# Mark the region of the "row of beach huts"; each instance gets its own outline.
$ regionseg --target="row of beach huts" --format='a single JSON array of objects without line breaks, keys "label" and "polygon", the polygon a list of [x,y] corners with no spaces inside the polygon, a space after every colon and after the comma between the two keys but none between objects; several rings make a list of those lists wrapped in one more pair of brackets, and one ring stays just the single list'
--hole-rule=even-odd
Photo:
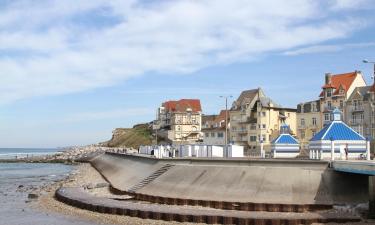
[{"label": "row of beach huts", "polygon": [[[341,120],[341,111],[335,109],[332,113],[333,120],[321,130],[310,140],[309,147],[309,158],[318,160],[327,159],[333,160],[338,159],[370,159],[370,141],[355,131]],[[220,146],[199,144],[193,144],[189,145],[163,146],[142,146],[138,149],[140,154],[152,155],[158,158],[171,157],[183,157],[216,158],[235,158],[244,157],[244,147],[237,145]],[[270,158],[296,158],[300,153],[300,146],[298,140],[288,132],[288,125],[281,126],[281,133],[276,139],[272,141]],[[261,151],[260,156],[265,159],[266,155],[261,146]]]}]

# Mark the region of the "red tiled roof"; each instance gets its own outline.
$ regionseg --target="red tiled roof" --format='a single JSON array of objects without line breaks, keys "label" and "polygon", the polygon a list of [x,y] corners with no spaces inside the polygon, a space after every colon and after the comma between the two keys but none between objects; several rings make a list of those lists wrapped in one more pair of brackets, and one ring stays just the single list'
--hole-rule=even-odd
[{"label": "red tiled roof", "polygon": [[166,108],[167,111],[178,112],[185,112],[189,107],[192,111],[193,112],[202,112],[200,100],[198,99],[180,99],[182,100],[175,101],[173,100],[164,102],[162,105]]},{"label": "red tiled roof", "polygon": [[[339,93],[339,87],[342,86],[342,89],[343,87],[345,93],[346,93],[355,79],[357,74],[357,71],[341,74],[332,75],[331,82],[330,84],[326,84],[323,86],[322,87],[323,89],[328,88],[332,88],[336,89],[334,93],[333,94],[335,95]],[[323,97],[324,95],[323,90],[320,95],[320,97]]]}]

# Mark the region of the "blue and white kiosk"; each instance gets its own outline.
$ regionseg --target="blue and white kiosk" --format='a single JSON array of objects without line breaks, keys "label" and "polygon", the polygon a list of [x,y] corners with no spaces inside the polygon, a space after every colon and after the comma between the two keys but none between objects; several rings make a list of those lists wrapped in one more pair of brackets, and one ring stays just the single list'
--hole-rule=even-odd
[{"label": "blue and white kiosk", "polygon": [[271,142],[271,150],[273,158],[293,158],[297,157],[300,153],[300,145],[297,139],[293,137],[290,133],[289,125],[283,124],[280,129],[280,135],[275,139]]},{"label": "blue and white kiosk", "polygon": [[341,111],[336,108],[332,111],[331,122],[323,127],[309,142],[309,153],[310,159],[328,159],[332,160],[339,159],[346,159],[346,154],[348,159],[358,159],[364,157],[369,158],[368,150],[369,153],[369,142],[362,135],[358,133],[342,121],[341,116]]}]

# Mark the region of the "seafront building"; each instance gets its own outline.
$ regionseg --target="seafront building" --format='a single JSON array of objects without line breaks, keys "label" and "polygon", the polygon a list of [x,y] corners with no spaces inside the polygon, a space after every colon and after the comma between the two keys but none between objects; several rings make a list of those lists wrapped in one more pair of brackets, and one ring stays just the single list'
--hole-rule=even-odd
[{"label": "seafront building", "polygon": [[176,101],[172,100],[162,103],[161,107],[158,108],[156,121],[154,123],[158,125],[155,128],[160,136],[163,136],[169,140],[173,144],[189,144],[197,142],[202,140],[201,126],[202,118],[202,111],[201,104],[199,99],[182,99]]},{"label": "seafront building", "polygon": [[353,92],[348,99],[345,109],[345,113],[346,117],[345,119],[350,126],[357,132],[367,138],[374,140],[375,136],[375,82],[373,85],[360,87],[355,88]]},{"label": "seafront building", "polygon": [[297,135],[303,148],[306,149],[309,140],[321,129],[332,120],[331,115],[334,108],[337,108],[344,112],[343,118],[345,122],[348,122],[348,117],[346,114],[346,105],[350,97],[356,88],[366,86],[366,83],[361,72],[358,71],[333,75],[330,73],[325,73],[325,81],[318,100],[301,103],[297,106],[297,128],[298,126]]},{"label": "seafront building", "polygon": [[246,152],[247,154],[260,153],[261,145],[262,144],[265,151],[269,153],[271,149],[271,141],[279,135],[280,133],[279,129],[281,125],[286,123],[290,125],[290,130],[292,135],[296,135],[296,109],[288,108],[284,108],[265,95],[262,89],[258,87],[258,89],[247,90],[242,92],[235,102],[234,100],[230,113],[230,142],[237,145],[241,145],[245,146]]},{"label": "seafront building", "polygon": [[[202,126],[203,140],[203,144],[210,145],[225,145],[225,136],[226,126],[228,126],[230,120],[229,119],[229,114],[230,113],[225,110],[221,110],[219,114],[220,115],[203,115],[202,118]],[[228,124],[226,124],[226,113],[228,113]]]}]

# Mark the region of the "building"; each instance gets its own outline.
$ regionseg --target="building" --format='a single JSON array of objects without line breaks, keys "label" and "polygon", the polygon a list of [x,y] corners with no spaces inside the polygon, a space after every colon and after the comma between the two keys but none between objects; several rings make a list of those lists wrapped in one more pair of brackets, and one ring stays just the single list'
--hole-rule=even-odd
[{"label": "building", "polygon": [[290,130],[288,125],[284,124],[285,125],[282,125],[280,129],[281,131],[279,136],[271,142],[271,149],[273,158],[296,158],[300,153],[300,145],[297,139],[290,134],[289,130]]},{"label": "building", "polygon": [[[366,83],[360,71],[356,71],[348,73],[333,75],[328,72],[325,76],[325,83],[322,88],[322,90],[319,96],[320,98],[320,107],[322,114],[322,119],[323,125],[331,122],[333,120],[330,117],[332,114],[333,109],[337,108],[343,111],[347,100],[353,92],[355,88],[359,87],[366,86]],[[346,116],[344,112],[343,118],[346,119]]]},{"label": "building", "polygon": [[346,118],[345,119],[348,124],[357,132],[366,137],[374,138],[374,132],[375,124],[374,117],[375,89],[375,85],[370,85],[372,86],[357,87],[348,99],[346,104],[345,111]]},{"label": "building", "polygon": [[[203,143],[207,145],[225,145],[225,141],[226,123],[225,124],[226,118],[226,110],[221,110],[219,115],[203,115],[202,118],[202,127],[203,139]],[[228,114],[228,124],[229,122],[229,112]]]},{"label": "building", "polygon": [[325,81],[319,96],[319,100],[302,103],[297,106],[297,136],[301,143],[303,148],[306,149],[308,141],[321,129],[332,120],[331,113],[334,108],[337,108],[344,112],[343,118],[345,122],[347,119],[345,109],[348,98],[352,95],[353,91],[358,87],[367,86],[360,70],[347,73],[333,75],[330,73],[325,73]]},{"label": "building", "polygon": [[173,100],[164,102],[158,109],[156,122],[154,123],[158,125],[157,127],[159,134],[157,135],[162,135],[162,133],[174,144],[185,144],[194,143],[202,140],[201,128],[202,116],[202,110],[200,100],[196,99],[183,99],[175,101]]},{"label": "building", "polygon": [[260,145],[262,141],[265,152],[270,152],[271,148],[271,141],[280,134],[279,129],[282,124],[286,123],[290,125],[291,131],[294,135],[296,132],[296,109],[282,107],[265,95],[261,88],[243,91],[238,98],[233,104],[229,113],[230,115],[230,142],[234,144],[245,146],[247,154],[260,152]]},{"label": "building", "polygon": [[310,154],[310,158],[317,159],[330,159],[332,156],[332,149],[334,153],[334,158],[339,159],[346,159],[346,150],[348,153],[348,158],[354,159],[358,159],[362,155],[366,154],[367,150],[367,145],[365,137],[359,134],[346,124],[342,120],[342,112],[337,108],[331,112],[330,119],[331,117],[331,121],[322,128],[310,141],[309,146]]},{"label": "building", "polygon": [[309,140],[322,128],[321,116],[320,107],[320,102],[321,101],[317,100],[316,101],[312,101],[304,103],[300,103],[297,107],[297,137],[299,140],[303,149],[307,149]]}]

